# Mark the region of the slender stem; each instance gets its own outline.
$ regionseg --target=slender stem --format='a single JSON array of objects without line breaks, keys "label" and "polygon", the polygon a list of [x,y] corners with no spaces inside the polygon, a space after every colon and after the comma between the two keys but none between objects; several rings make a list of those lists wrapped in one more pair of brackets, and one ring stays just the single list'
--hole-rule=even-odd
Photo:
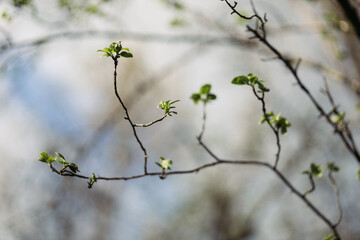
[{"label": "slender stem", "polygon": [[146,124],[135,124],[132,126],[137,127],[148,127],[156,123],[161,121],[167,117],[168,115],[166,114],[162,116],[162,117],[151,122]]},{"label": "slender stem", "polygon": [[202,124],[202,128],[200,133],[198,137],[199,142],[201,142],[203,134],[204,134],[206,125],[206,103],[207,102],[203,101],[203,111]]},{"label": "slender stem", "polygon": [[340,199],[340,194],[339,189],[335,180],[332,174],[332,170],[331,172],[330,170],[328,176],[334,190],[336,198],[336,201],[338,209],[338,220],[333,224],[335,228],[336,227],[340,224],[340,223],[342,219],[342,209]]},{"label": "slender stem", "polygon": [[307,175],[309,176],[310,184],[311,184],[311,188],[304,193],[303,195],[305,198],[307,194],[309,194],[315,190],[315,185],[314,181],[313,176],[312,174]]},{"label": "slender stem", "polygon": [[141,141],[138,136],[134,125],[131,119],[127,109],[118,92],[117,87],[117,70],[118,60],[117,58],[113,58],[114,62],[114,88],[115,94],[117,98],[122,106],[124,110],[126,115],[125,119],[129,122],[133,131],[133,135],[134,135],[138,143],[144,154],[144,173],[146,176],[147,172],[147,159],[148,157],[147,152]]},{"label": "slender stem", "polygon": [[280,137],[279,133],[279,129],[274,127],[270,122],[270,121],[266,113],[267,113],[265,99],[265,94],[263,91],[261,96],[257,93],[255,87],[252,87],[253,93],[262,104],[262,109],[263,115],[267,123],[272,130],[276,138],[277,150],[275,157],[274,169],[275,167],[276,169],[280,158],[281,148]]}]

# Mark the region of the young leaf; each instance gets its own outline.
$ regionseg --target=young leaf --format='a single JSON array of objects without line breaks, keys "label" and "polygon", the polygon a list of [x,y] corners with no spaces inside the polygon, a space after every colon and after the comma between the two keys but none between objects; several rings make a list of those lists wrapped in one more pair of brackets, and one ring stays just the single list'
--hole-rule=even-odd
[{"label": "young leaf", "polygon": [[328,165],[327,166],[329,171],[339,172],[337,171],[339,171],[339,167],[336,166],[335,163],[331,162],[333,163],[328,163]]},{"label": "young leaf", "polygon": [[120,56],[127,58],[132,58],[133,57],[132,53],[123,51],[123,52],[120,53]]},{"label": "young leaf", "polygon": [[215,100],[216,99],[216,95],[211,93],[209,93],[207,97],[208,100]]},{"label": "young leaf", "polygon": [[335,238],[336,237],[332,234],[329,235],[323,238],[323,240],[334,240]]},{"label": "young leaf", "polygon": [[54,160],[55,162],[55,158],[48,154],[49,153],[43,152],[39,155],[41,156],[37,159],[40,161],[45,163],[49,163],[49,164],[53,162]]},{"label": "young leaf", "polygon": [[317,165],[313,163],[311,163],[310,168],[310,169],[303,171],[302,174],[312,175],[313,176],[319,178],[321,178],[323,173],[322,167],[321,165]]},{"label": "young leaf", "polygon": [[65,161],[65,158],[61,153],[57,152],[55,153],[57,157]]},{"label": "young leaf", "polygon": [[201,97],[201,95],[197,93],[195,93],[191,95],[191,100],[192,98],[195,104],[196,104],[200,101]]},{"label": "young leaf", "polygon": [[77,172],[81,172],[78,170],[78,166],[74,163],[70,163],[68,166],[72,172],[76,173]]},{"label": "young leaf", "polygon": [[242,75],[242,76],[235,77],[232,81],[232,84],[239,85],[246,85],[250,82],[249,81],[248,77]]},{"label": "young leaf", "polygon": [[203,85],[200,89],[200,94],[205,94],[206,95],[210,92],[211,88],[211,85],[210,84],[207,84]]},{"label": "young leaf", "polygon": [[321,165],[317,165],[313,163],[312,163],[310,167],[311,174],[315,177],[320,178],[322,177],[322,172],[323,174],[322,167]]}]

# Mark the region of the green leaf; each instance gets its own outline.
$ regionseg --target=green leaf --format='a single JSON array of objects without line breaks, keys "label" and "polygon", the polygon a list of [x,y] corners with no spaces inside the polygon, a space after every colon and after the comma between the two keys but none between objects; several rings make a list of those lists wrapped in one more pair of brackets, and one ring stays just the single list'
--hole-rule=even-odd
[{"label": "green leaf", "polygon": [[70,163],[68,166],[72,172],[76,173],[77,172],[81,172],[78,170],[78,166],[74,163]]},{"label": "green leaf", "polygon": [[329,171],[331,171],[338,172],[339,171],[339,167],[336,166],[334,162],[330,163],[328,163],[327,167]]},{"label": "green leaf", "polygon": [[211,89],[211,85],[210,84],[207,84],[203,85],[200,89],[200,94],[205,94],[205,95],[209,93]]},{"label": "green leaf", "polygon": [[259,89],[263,92],[268,92],[271,91],[262,84],[263,83],[258,83],[258,85]]},{"label": "green leaf", "polygon": [[59,152],[55,152],[55,153],[57,157],[57,158],[61,159],[65,161],[65,157],[60,153]]},{"label": "green leaf", "polygon": [[13,3],[15,7],[19,7],[19,8],[30,4],[31,0],[12,0]]},{"label": "green leaf", "polygon": [[195,104],[196,104],[200,101],[201,97],[201,95],[197,93],[193,94],[192,93],[191,100],[192,98]]},{"label": "green leaf", "polygon": [[301,173],[304,174],[311,175],[318,178],[321,178],[323,173],[322,167],[321,165],[317,165],[313,163],[311,163],[310,168],[309,170],[306,170]]},{"label": "green leaf", "polygon": [[46,163],[48,158],[49,158],[49,157],[48,153],[44,152],[43,152],[39,155],[41,156],[37,159],[40,161]]},{"label": "green leaf", "polygon": [[329,234],[329,235],[323,238],[323,240],[334,240],[335,238],[336,237],[332,234]]},{"label": "green leaf", "polygon": [[92,172],[92,178],[89,179],[93,182],[97,182],[97,177],[96,177],[94,172]]},{"label": "green leaf", "polygon": [[120,56],[127,58],[132,58],[133,57],[132,53],[123,51],[123,52],[120,53]]},{"label": "green leaf", "polygon": [[182,10],[184,7],[181,3],[177,2],[176,1],[173,5],[175,9],[180,10]]},{"label": "green leaf", "polygon": [[55,158],[48,154],[49,153],[43,152],[39,155],[41,156],[37,159],[40,161],[45,163],[49,163],[49,164],[53,162],[54,160],[55,162]]},{"label": "green leaf", "polygon": [[359,179],[360,181],[360,169],[358,169],[357,174],[357,179]]},{"label": "green leaf", "polygon": [[170,23],[170,25],[174,27],[178,27],[186,25],[185,21],[181,19],[177,18],[173,19]]},{"label": "green leaf", "polygon": [[95,5],[90,5],[86,7],[86,11],[91,14],[94,14],[99,12],[99,7]]},{"label": "green leaf", "polygon": [[317,165],[313,163],[311,163],[310,168],[311,173],[314,177],[321,178],[322,176],[323,170],[322,172],[322,167],[321,165]]},{"label": "green leaf", "polygon": [[232,81],[232,84],[239,85],[247,85],[249,84],[249,80],[248,77],[242,75],[242,76],[235,77]]},{"label": "green leaf", "polygon": [[207,97],[208,100],[215,100],[216,99],[216,95],[211,93],[209,93]]}]

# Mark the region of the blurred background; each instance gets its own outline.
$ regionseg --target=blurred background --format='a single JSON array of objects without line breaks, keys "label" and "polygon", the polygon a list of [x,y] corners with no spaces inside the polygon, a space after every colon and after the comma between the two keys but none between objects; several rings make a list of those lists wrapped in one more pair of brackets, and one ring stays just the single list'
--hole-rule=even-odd
[{"label": "blurred background", "polygon": [[[143,173],[143,155],[113,91],[113,62],[96,51],[118,40],[133,53],[134,59],[120,59],[118,89],[135,123],[148,123],[164,114],[156,107],[161,100],[180,100],[176,105],[177,114],[147,128],[137,130],[149,154],[149,171],[160,171],[154,163],[162,156],[173,160],[173,171],[190,169],[214,160],[198,145],[196,137],[201,131],[202,106],[194,104],[190,98],[205,82],[210,84],[218,99],[207,106],[208,121],[203,140],[214,153],[225,159],[274,161],[277,148],[274,136],[268,126],[258,124],[262,116],[261,105],[249,88],[232,85],[231,80],[236,76],[252,73],[265,80],[270,91],[266,100],[268,110],[283,114],[292,124],[287,135],[281,136],[282,150],[279,167],[295,186],[304,192],[311,187],[307,176],[300,174],[313,162],[325,166],[329,162],[335,162],[341,169],[335,176],[339,186],[344,217],[339,229],[344,239],[360,239],[359,182],[356,178],[357,164],[328,124],[318,117],[318,112],[298,86],[288,70],[263,46],[246,31],[247,22],[234,15],[224,2],[217,0],[179,1],[161,0],[0,0],[0,162],[0,239],[122,239],[127,240],[184,239],[213,240],[252,239],[321,239],[330,233],[326,225],[317,217],[269,170],[255,166],[216,166],[194,174],[168,176],[165,180],[149,177],[127,181],[100,181],[88,190],[86,180],[56,175],[44,164],[37,160],[41,152],[61,152],[69,161],[77,164],[82,174],[90,176],[92,171],[101,176],[130,176]],[[321,93],[326,78],[335,100],[346,113],[356,141],[360,141],[360,117],[356,106],[360,100],[360,50],[359,37],[347,11],[335,1],[275,0],[255,0],[257,11],[268,18],[267,30],[269,41],[295,62],[299,58],[303,58],[298,74],[325,109],[331,110],[327,97]],[[333,221],[338,218],[335,195],[325,172],[323,178],[315,180],[317,188],[309,197],[320,210]],[[240,1],[237,8],[242,14],[251,15],[252,11],[249,1]],[[359,1],[348,1],[359,10]]]}]

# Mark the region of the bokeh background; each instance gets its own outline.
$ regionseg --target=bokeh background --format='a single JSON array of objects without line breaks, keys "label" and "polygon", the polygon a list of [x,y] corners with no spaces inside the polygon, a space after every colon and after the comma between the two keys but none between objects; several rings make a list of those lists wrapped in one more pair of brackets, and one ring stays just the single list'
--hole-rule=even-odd
[{"label": "bokeh background", "polygon": [[[82,174],[106,176],[130,176],[143,173],[143,156],[113,91],[113,65],[111,60],[103,57],[97,51],[119,40],[133,52],[134,58],[119,60],[119,91],[136,123],[146,123],[163,115],[156,107],[161,100],[181,100],[176,105],[177,114],[149,128],[137,129],[149,155],[149,170],[158,171],[155,161],[161,156],[173,159],[173,170],[190,169],[211,161],[211,157],[198,145],[196,138],[201,129],[202,110],[200,105],[195,105],[190,98],[205,82],[210,84],[218,99],[207,106],[208,120],[203,140],[219,157],[227,159],[248,159],[274,162],[276,143],[270,128],[258,124],[261,117],[261,106],[249,88],[231,85],[232,77],[253,73],[263,79],[271,90],[267,97],[268,110],[281,113],[293,124],[286,135],[281,137],[283,149],[279,167],[295,186],[305,192],[310,186],[307,176],[300,174],[313,162],[324,165],[333,161],[342,169],[335,176],[340,188],[344,217],[339,229],[345,240],[360,239],[359,182],[356,178],[357,165],[340,140],[323,120],[318,118],[318,112],[297,85],[287,69],[263,46],[246,31],[246,22],[233,15],[224,2],[217,0],[180,1],[138,0],[0,0],[0,41],[0,186],[0,239],[122,239],[126,240],[185,239],[207,240],[256,239],[320,239],[330,233],[327,226],[319,219],[270,171],[256,166],[217,166],[193,174],[167,177],[165,181],[153,176],[129,181],[97,182],[90,191],[85,180],[55,175],[45,164],[37,161],[41,152],[61,152],[68,160],[77,164]],[[360,41],[342,9],[336,2],[295,0],[256,0],[255,4],[260,15],[267,14],[268,39],[287,56],[294,59],[303,58],[298,74],[325,109],[332,109],[326,96],[321,93],[326,78],[336,101],[347,114],[355,138],[359,143],[359,111],[356,107],[360,97]],[[331,219],[337,219],[335,195],[325,172],[323,179],[316,179],[316,191],[308,197]],[[239,1],[238,10],[247,15],[253,13],[249,1]]]}]

